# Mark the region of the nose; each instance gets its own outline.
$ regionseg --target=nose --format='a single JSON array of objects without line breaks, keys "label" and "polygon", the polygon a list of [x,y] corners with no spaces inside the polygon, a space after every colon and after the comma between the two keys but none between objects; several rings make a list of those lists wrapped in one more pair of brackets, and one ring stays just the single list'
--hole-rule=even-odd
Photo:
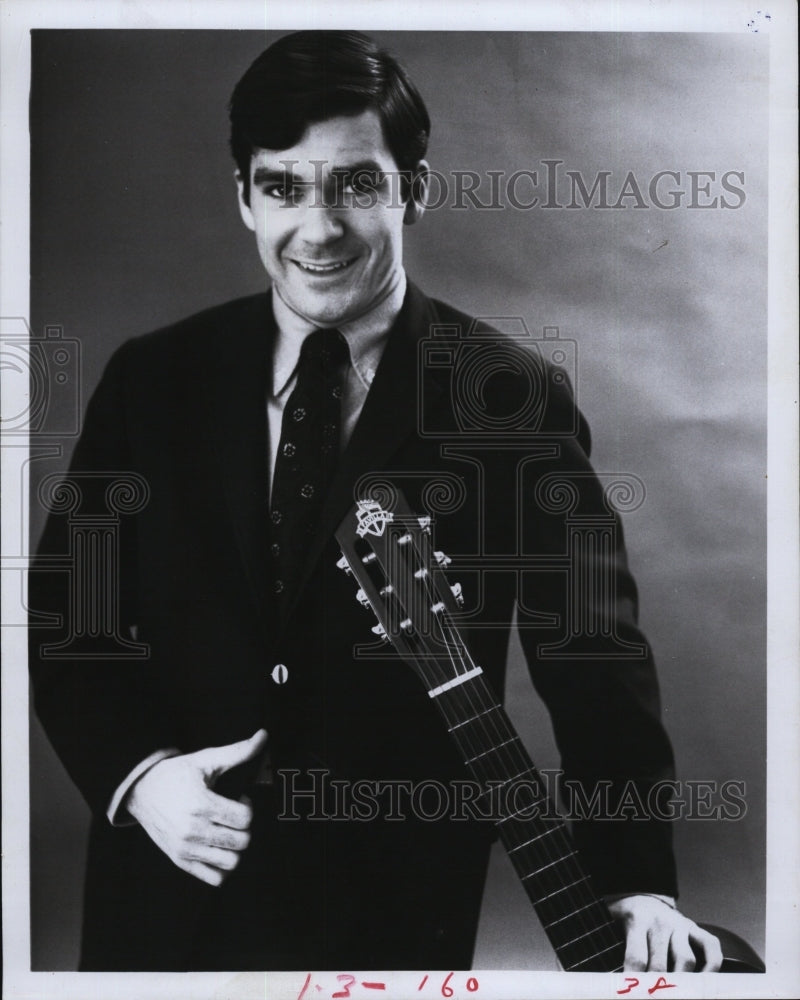
[{"label": "nose", "polygon": [[327,245],[341,238],[346,230],[339,210],[318,201],[305,207],[301,235],[308,243],[316,245]]}]

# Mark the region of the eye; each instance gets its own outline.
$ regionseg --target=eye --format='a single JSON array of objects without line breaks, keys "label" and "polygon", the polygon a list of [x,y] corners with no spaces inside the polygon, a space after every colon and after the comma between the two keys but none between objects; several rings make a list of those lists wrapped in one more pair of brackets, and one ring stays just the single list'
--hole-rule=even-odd
[{"label": "eye", "polygon": [[281,182],[277,182],[262,186],[261,190],[263,195],[269,199],[284,202],[294,202],[296,192],[294,187],[291,183]]},{"label": "eye", "polygon": [[343,172],[337,176],[343,192],[351,192],[357,194],[367,194],[378,191],[383,185],[385,181],[385,174],[378,169],[365,169]]}]

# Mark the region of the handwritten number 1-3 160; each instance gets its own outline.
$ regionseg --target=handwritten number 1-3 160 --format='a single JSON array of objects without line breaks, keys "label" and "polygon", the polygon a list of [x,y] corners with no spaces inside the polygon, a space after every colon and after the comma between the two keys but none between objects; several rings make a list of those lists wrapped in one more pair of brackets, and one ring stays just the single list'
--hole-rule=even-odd
[{"label": "handwritten number 1-3 160", "polygon": [[[355,1000],[357,995],[351,992],[353,987],[360,987],[366,990],[376,990],[385,991],[387,987],[385,982],[362,981],[358,983],[356,977],[350,974],[341,974],[335,976],[340,988],[330,994],[331,1000]],[[441,983],[439,991],[442,997],[451,998],[456,994],[450,983],[455,973],[450,972]],[[308,992],[312,986],[312,977],[310,972],[306,978],[296,1000],[304,1000],[314,995]],[[474,977],[469,977],[466,981],[466,990],[470,993],[476,993],[479,988],[478,980]],[[428,982],[430,976],[426,973],[417,988],[417,992],[422,991]],[[313,983],[313,989],[318,993],[322,993],[322,986]],[[436,985],[431,981],[431,987]]]}]

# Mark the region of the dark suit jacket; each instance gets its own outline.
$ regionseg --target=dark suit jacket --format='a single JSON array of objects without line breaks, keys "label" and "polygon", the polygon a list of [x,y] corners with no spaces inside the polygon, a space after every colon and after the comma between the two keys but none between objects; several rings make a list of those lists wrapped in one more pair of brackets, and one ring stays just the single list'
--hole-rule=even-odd
[{"label": "dark suit jacket", "polygon": [[[465,425],[463,392],[475,392],[453,377],[453,352],[421,368],[422,342],[436,327],[437,343],[459,350],[472,320],[410,287],[356,429],[339,465],[324,518],[282,622],[272,608],[268,575],[265,390],[274,326],[267,294],[234,301],[123,345],[114,355],[90,404],[72,470],[138,472],[149,485],[150,497],[142,512],[121,521],[119,590],[120,621],[151,647],[148,660],[49,660],[39,656],[39,646],[58,635],[33,629],[31,659],[37,710],[56,750],[96,816],[91,834],[84,933],[86,967],[179,968],[202,906],[213,905],[214,892],[171,866],[139,828],[113,829],[104,815],[114,790],[135,765],[157,748],[177,746],[184,752],[241,740],[266,724],[275,769],[318,767],[344,779],[463,778],[464,771],[431,701],[410,668],[394,659],[352,657],[353,644],[371,641],[369,617],[353,599],[353,584],[334,566],[339,553],[332,534],[353,500],[355,482],[374,471],[401,487],[416,510],[434,507],[436,545],[455,557],[514,553],[551,558],[549,568],[526,573],[466,571],[462,580],[472,615],[466,641],[500,689],[518,581],[522,584],[524,607],[521,635],[534,684],[550,709],[567,776],[589,784],[610,778],[617,792],[629,777],[644,791],[672,773],[671,750],[659,720],[657,684],[650,654],[631,659],[617,657],[618,641],[644,643],[636,628],[636,596],[618,529],[608,558],[617,581],[610,629],[574,641],[562,658],[541,657],[541,645],[562,641],[569,618],[567,575],[559,561],[570,548],[569,524],[535,492],[544,475],[569,475],[579,485],[582,515],[606,514],[599,483],[590,474],[588,427],[574,408],[568,386],[544,366],[540,398],[526,409],[532,380],[501,364],[476,397],[489,415],[524,411],[532,432],[508,431],[516,447],[503,449],[484,427]],[[434,833],[420,823],[404,839],[391,841],[392,861],[364,861],[365,879],[357,877],[366,840],[341,848],[349,862],[348,901],[331,908],[331,924],[364,910],[378,873],[396,865],[404,881],[435,883],[437,894],[462,876],[473,886],[465,897],[454,893],[455,910],[477,911],[488,840],[483,831]],[[578,823],[576,833],[598,890],[676,893],[668,826],[661,822]],[[31,607],[65,610],[64,575],[32,573]],[[49,555],[67,549],[64,516],[52,515],[39,550]],[[453,908],[435,914],[424,933],[442,938],[455,918]],[[245,790],[252,776],[246,767],[231,778],[230,795]],[[366,824],[372,850],[390,824]],[[276,663],[286,665],[289,680],[279,686],[270,676]],[[334,854],[314,873],[318,886],[326,882]]]}]

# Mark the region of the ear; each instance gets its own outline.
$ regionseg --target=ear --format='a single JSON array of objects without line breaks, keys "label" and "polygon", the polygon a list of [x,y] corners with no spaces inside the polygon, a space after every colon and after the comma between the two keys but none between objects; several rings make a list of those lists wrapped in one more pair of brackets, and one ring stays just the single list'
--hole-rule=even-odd
[{"label": "ear", "polygon": [[240,171],[237,169],[234,174],[235,181],[237,186],[238,204],[241,217],[246,227],[252,231],[256,230],[256,223],[248,200],[245,196],[244,180]]},{"label": "ear", "polygon": [[427,161],[421,159],[415,168],[410,185],[410,195],[406,205],[403,219],[404,225],[411,225],[419,221],[424,213],[429,183],[430,168]]}]

